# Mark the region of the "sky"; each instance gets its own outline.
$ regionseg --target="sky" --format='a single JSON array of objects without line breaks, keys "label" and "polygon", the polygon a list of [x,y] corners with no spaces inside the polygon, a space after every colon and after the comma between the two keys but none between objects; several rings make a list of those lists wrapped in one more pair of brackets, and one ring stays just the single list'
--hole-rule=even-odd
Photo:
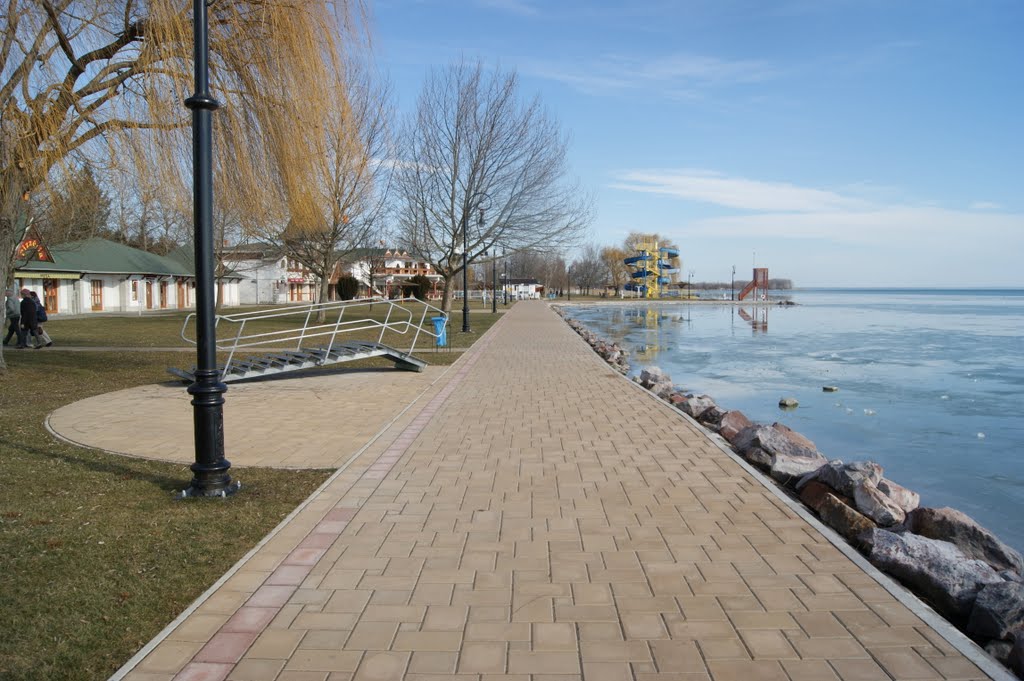
[{"label": "sky", "polygon": [[658,232],[680,245],[685,270],[696,281],[729,281],[733,265],[742,279],[755,264],[802,287],[964,286],[1024,287],[1024,1],[1011,0],[636,0],[629,2],[574,0],[371,0],[374,56],[393,86],[400,115],[412,111],[428,72],[465,59],[519,74],[523,99],[537,97],[570,137],[569,171],[595,199],[595,214],[587,243],[617,246],[629,231]]}]

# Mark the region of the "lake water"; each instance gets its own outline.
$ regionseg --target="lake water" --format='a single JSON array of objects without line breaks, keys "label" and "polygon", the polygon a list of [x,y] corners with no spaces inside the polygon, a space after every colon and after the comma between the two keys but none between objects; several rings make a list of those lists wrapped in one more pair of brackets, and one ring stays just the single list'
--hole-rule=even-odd
[{"label": "lake water", "polygon": [[[922,506],[951,506],[967,513],[1019,550],[1024,551],[1024,290],[814,290],[785,292],[795,307],[689,304],[682,302],[574,306],[569,313],[593,330],[631,350],[632,375],[648,364],[660,366],[684,390],[711,395],[723,409],[739,409],[758,422],[779,421],[811,438],[826,457],[846,460],[871,459],[883,465],[886,476],[922,494]],[[786,412],[777,406],[781,397],[797,397],[800,408]],[[822,392],[825,385],[839,386],[838,393]]]}]

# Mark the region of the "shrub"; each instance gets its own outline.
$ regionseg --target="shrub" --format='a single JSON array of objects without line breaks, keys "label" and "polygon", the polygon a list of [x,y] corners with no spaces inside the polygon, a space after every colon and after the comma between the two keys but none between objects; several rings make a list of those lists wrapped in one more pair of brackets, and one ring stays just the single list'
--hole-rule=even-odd
[{"label": "shrub", "polygon": [[409,280],[410,290],[413,296],[422,301],[426,300],[432,287],[432,284],[429,278],[421,274],[420,275],[416,275]]},{"label": "shrub", "polygon": [[340,300],[351,300],[357,297],[361,286],[359,281],[356,278],[349,275],[339,277],[336,287],[337,293]]}]

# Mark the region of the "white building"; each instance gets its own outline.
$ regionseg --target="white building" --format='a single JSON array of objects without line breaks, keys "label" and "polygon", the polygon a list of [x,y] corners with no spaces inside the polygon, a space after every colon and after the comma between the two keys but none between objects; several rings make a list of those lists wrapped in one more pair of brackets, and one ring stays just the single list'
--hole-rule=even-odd
[{"label": "white building", "polygon": [[[131,312],[151,310],[192,308],[195,304],[195,278],[191,258],[176,254],[172,256],[161,256],[104,239],[96,238],[49,248],[53,262],[35,260],[15,263],[14,279],[17,289],[27,288],[36,292],[44,303],[48,315],[102,312]],[[224,305],[239,305],[237,279],[229,277],[218,282],[218,294]]]},{"label": "white building", "polygon": [[510,299],[516,300],[537,299],[541,298],[543,294],[544,288],[536,279],[528,278],[510,278],[503,281],[503,290],[507,291]]}]

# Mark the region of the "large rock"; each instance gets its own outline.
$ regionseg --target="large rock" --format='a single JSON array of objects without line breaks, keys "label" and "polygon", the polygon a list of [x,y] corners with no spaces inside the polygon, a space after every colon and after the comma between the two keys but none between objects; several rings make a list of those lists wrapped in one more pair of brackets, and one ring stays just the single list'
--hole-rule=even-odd
[{"label": "large rock", "polygon": [[704,412],[715,407],[716,405],[712,398],[706,395],[702,395],[688,398],[684,403],[680,404],[680,409],[685,413],[697,420]]},{"label": "large rock", "polygon": [[826,463],[826,459],[819,454],[813,457],[797,456],[791,456],[773,453],[770,465],[770,474],[773,479],[785,485],[794,485],[806,474],[812,472]]},{"label": "large rock", "polygon": [[719,432],[730,444],[734,444],[734,441],[741,431],[754,425],[741,411],[732,410],[727,412],[721,419]]},{"label": "large rock", "polygon": [[659,383],[670,381],[670,377],[666,374],[659,367],[654,366],[642,368],[640,375],[640,384],[645,388],[649,389]]},{"label": "large rock", "polygon": [[868,479],[863,479],[853,488],[853,497],[857,510],[873,520],[882,527],[889,527],[902,523],[905,518],[905,513],[894,501],[884,494]]},{"label": "large rock", "polygon": [[1024,635],[1017,635],[1014,645],[1007,659],[1007,666],[1020,678],[1024,678]]},{"label": "large rock", "polygon": [[812,458],[820,458],[824,464],[824,457],[820,454],[812,441],[781,423],[773,423],[770,428],[762,428],[758,433],[758,445],[773,455],[780,455],[789,457]]},{"label": "large rock", "polygon": [[1001,578],[988,564],[968,557],[953,544],[908,533],[898,534],[882,529],[873,529],[866,540],[871,547],[869,558],[874,565],[894,576],[927,599],[942,613],[948,617],[963,618],[969,615],[980,590],[987,585],[1001,582]]},{"label": "large rock", "polygon": [[763,459],[762,451],[770,457],[769,466],[773,478],[785,484],[795,484],[801,477],[825,464],[826,460],[817,450],[813,442],[780,423],[775,423],[771,426],[751,425],[739,432],[732,441],[733,446],[749,460],[755,456],[759,460]]},{"label": "large rock", "polygon": [[715,405],[701,413],[697,420],[701,423],[715,430],[719,429],[722,418],[725,416],[726,412]]},{"label": "large rock", "polygon": [[1000,640],[992,640],[985,644],[984,649],[989,655],[1005,666],[1009,667],[1008,660],[1013,648],[1013,643]]},{"label": "large rock", "polygon": [[877,481],[877,488],[890,499],[906,513],[914,510],[919,507],[920,501],[920,495],[886,478]]},{"label": "large rock", "polygon": [[685,394],[679,392],[675,392],[670,395],[668,401],[674,406],[679,407],[689,399]]},{"label": "large rock", "polygon": [[864,480],[869,480],[876,484],[882,479],[882,467],[876,463],[869,461],[859,461],[846,464],[840,460],[836,459],[821,467],[816,471],[799,482],[797,486],[798,490],[813,479],[825,484],[844,496],[852,497],[856,486]]},{"label": "large rock", "polygon": [[826,496],[833,495],[833,490],[826,485],[817,481],[812,481],[799,489],[799,499],[806,505],[817,513]]},{"label": "large rock", "polygon": [[1020,574],[1024,573],[1024,559],[1021,554],[1004,544],[993,534],[964,513],[952,508],[925,508],[916,509],[907,515],[907,527],[911,532],[926,537],[948,541],[956,545],[967,555],[984,561],[998,570],[1009,569]]},{"label": "large rock", "polygon": [[871,520],[849,506],[833,494],[826,494],[819,504],[818,513],[823,522],[838,532],[853,544],[859,545],[863,543],[865,535],[869,534],[877,526]]},{"label": "large rock", "polygon": [[967,632],[980,637],[998,639],[1010,639],[1014,636],[1021,636],[1024,631],[1024,584],[1013,582],[1002,582],[985,586],[979,593],[972,610],[967,625]]},{"label": "large rock", "polygon": [[764,427],[758,424],[751,424],[741,429],[730,441],[730,442],[737,452],[744,453],[748,448],[757,447],[756,440],[760,429]]},{"label": "large rock", "polygon": [[753,464],[766,469],[770,468],[772,460],[772,456],[764,450],[758,447],[748,447],[743,453],[742,455],[744,459]]}]

